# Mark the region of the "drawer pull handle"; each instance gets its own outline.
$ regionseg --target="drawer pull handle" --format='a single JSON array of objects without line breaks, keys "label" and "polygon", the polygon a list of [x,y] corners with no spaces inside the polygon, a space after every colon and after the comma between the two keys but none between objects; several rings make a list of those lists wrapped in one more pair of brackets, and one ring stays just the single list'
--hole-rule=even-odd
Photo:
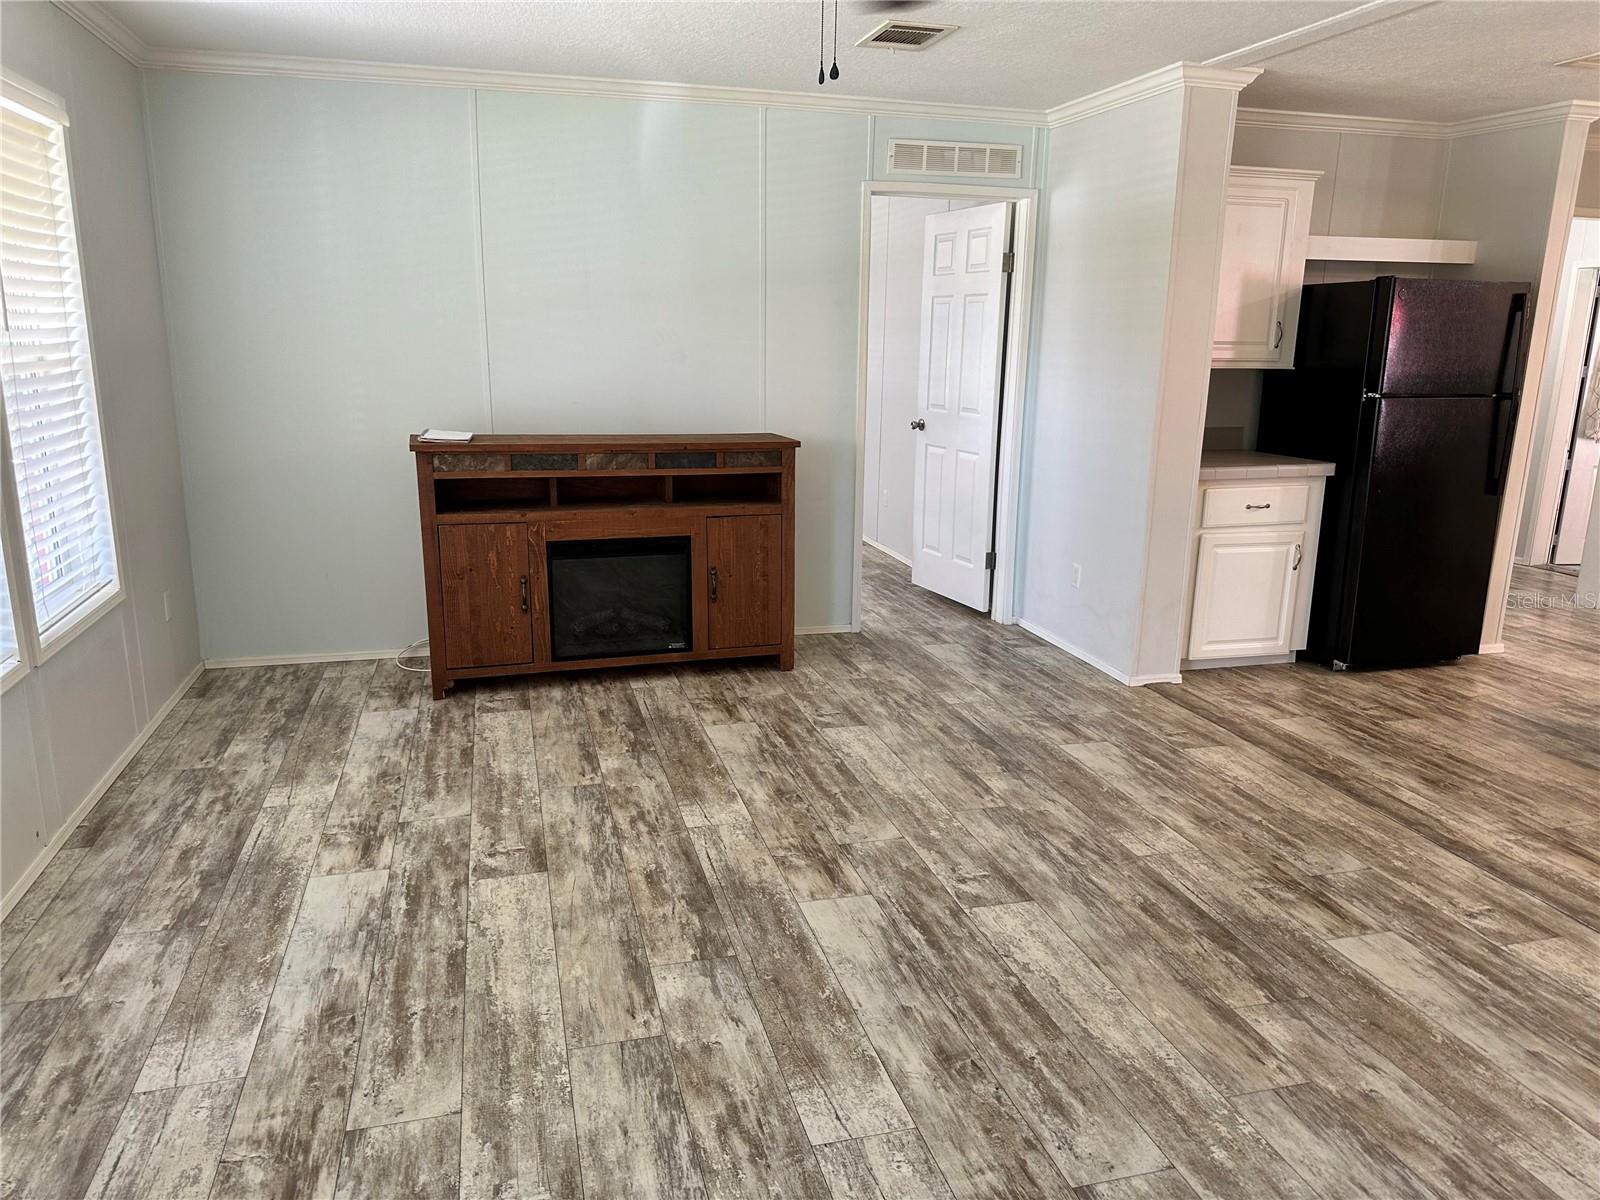
[{"label": "drawer pull handle", "polygon": [[1298,571],[1302,561],[1302,544],[1296,544],[1294,548],[1294,557],[1292,566],[1292,570]]},{"label": "drawer pull handle", "polygon": [[521,611],[526,614],[529,610],[528,580],[526,575],[520,576],[520,597]]},{"label": "drawer pull handle", "polygon": [[718,598],[718,573],[717,568],[712,567],[709,572],[709,601],[716,602]]},{"label": "drawer pull handle", "polygon": [[1255,504],[1246,503],[1244,507],[1248,511],[1263,510],[1271,508],[1270,502],[1267,503]]}]

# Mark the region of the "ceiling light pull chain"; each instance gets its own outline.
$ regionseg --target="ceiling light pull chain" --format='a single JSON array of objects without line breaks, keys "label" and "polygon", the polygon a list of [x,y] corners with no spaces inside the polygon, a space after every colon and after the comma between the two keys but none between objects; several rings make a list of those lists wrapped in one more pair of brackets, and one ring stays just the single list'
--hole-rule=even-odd
[{"label": "ceiling light pull chain", "polygon": [[829,74],[829,78],[836,81],[841,77],[837,62],[838,34],[839,5],[838,0],[834,0],[834,31],[833,62]]},{"label": "ceiling light pull chain", "polygon": [[819,10],[820,14],[819,27],[819,56],[818,85],[822,86],[825,82],[825,72],[824,68],[826,37],[826,0],[819,0]]}]

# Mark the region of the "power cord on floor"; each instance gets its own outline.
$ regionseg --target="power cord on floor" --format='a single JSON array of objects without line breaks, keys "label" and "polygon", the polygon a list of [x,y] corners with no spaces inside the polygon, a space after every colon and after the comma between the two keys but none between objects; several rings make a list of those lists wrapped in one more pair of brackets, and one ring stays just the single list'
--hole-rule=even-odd
[{"label": "power cord on floor", "polygon": [[427,645],[429,641],[429,637],[423,637],[411,643],[396,655],[395,662],[396,666],[405,671],[416,673],[430,673],[430,666],[410,666],[403,660],[410,656],[421,647]]}]

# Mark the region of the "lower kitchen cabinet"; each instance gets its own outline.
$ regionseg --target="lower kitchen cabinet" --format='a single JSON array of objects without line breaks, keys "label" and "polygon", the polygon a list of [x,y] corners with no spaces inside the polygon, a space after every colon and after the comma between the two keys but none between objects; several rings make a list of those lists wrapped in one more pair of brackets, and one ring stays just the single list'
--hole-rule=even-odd
[{"label": "lower kitchen cabinet", "polygon": [[[1213,457],[1202,457],[1202,476],[1196,509],[1184,669],[1288,662],[1307,644],[1316,555],[1326,477],[1332,465],[1250,452],[1225,452]],[[1206,467],[1208,459],[1223,465]]]},{"label": "lower kitchen cabinet", "polygon": [[1292,528],[1200,534],[1188,655],[1189,659],[1202,659],[1285,654],[1293,650],[1294,624],[1304,548],[1304,531]]}]

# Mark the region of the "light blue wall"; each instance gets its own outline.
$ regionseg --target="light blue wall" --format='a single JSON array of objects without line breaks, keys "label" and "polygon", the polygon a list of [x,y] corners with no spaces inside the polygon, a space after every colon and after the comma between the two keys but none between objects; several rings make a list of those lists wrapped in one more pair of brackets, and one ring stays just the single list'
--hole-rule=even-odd
[{"label": "light blue wall", "polygon": [[506,431],[611,432],[757,431],[762,428],[759,228],[760,108],[487,92],[477,95],[485,289],[495,428]]},{"label": "light blue wall", "polygon": [[204,652],[213,659],[388,649],[420,637],[424,628],[413,470],[404,437],[427,424],[497,432],[770,430],[798,437],[797,624],[804,629],[848,624],[855,513],[854,451],[861,189],[889,135],[1022,142],[1032,171],[1031,129],[812,111],[151,71],[146,87]]},{"label": "light blue wall", "polygon": [[764,403],[769,425],[806,443],[797,458],[797,622],[801,626],[846,626],[850,622],[856,498],[855,461],[861,189],[867,165],[867,118],[859,116],[775,109],[766,111],[765,225],[766,363]]},{"label": "light blue wall", "polygon": [[173,346],[185,488],[204,655],[214,658],[369,650],[405,645],[424,629],[414,472],[406,436],[425,426],[487,428],[473,187],[470,91],[154,71],[146,81],[162,268]]}]

